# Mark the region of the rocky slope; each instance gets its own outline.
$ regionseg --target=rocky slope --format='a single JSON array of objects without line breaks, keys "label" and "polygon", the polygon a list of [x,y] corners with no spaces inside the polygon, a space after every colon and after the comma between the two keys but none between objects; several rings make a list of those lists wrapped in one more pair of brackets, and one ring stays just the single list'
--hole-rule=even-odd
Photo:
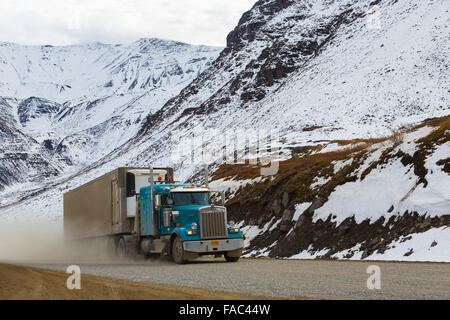
[{"label": "rocky slope", "polygon": [[[293,151],[294,157],[280,163],[280,170],[276,176],[263,178],[260,174],[260,168],[253,165],[222,165],[213,178],[212,188],[225,190],[228,196],[227,206],[230,213],[230,218],[242,225],[247,234],[247,256],[310,258],[382,259],[397,247],[395,259],[450,261],[450,252],[446,246],[450,227],[450,116],[426,121],[417,126],[405,128],[391,136],[376,139],[344,140],[328,142],[318,146]],[[432,235],[433,239],[422,241],[415,239],[428,233]]]}]

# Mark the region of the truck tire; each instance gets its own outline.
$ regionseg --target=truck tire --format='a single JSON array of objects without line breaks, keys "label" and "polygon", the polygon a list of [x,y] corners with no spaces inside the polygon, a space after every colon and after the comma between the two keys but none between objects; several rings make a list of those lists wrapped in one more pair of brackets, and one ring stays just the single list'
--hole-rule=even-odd
[{"label": "truck tire", "polygon": [[236,262],[241,258],[239,257],[232,257],[227,255],[229,254],[225,253],[224,256],[227,262]]},{"label": "truck tire", "polygon": [[125,238],[120,238],[117,245],[117,256],[120,260],[124,260],[128,255],[128,252],[126,242],[124,239]]},{"label": "truck tire", "polygon": [[185,264],[186,262],[186,260],[184,258],[184,250],[182,242],[180,238],[179,237],[175,237],[172,243],[172,248],[171,253],[173,261],[178,264]]}]

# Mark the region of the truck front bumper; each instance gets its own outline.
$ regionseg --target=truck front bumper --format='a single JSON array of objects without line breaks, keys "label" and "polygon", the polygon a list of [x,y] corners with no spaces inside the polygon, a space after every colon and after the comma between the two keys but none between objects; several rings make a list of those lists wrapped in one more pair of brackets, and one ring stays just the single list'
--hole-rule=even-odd
[{"label": "truck front bumper", "polygon": [[183,246],[184,250],[188,252],[199,253],[199,254],[204,253],[219,253],[242,250],[244,246],[244,239],[223,239],[221,240],[212,240],[190,241],[184,241]]}]

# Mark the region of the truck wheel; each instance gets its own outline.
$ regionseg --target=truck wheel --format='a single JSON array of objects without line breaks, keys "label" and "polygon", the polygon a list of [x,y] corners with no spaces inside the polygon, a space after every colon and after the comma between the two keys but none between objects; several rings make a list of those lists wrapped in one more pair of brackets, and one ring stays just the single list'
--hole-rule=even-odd
[{"label": "truck wheel", "polygon": [[122,260],[126,258],[127,256],[127,248],[125,240],[122,238],[121,237],[117,245],[117,257]]},{"label": "truck wheel", "polygon": [[227,253],[225,253],[224,256],[227,262],[236,262],[241,258],[239,257],[232,257],[227,255]]},{"label": "truck wheel", "polygon": [[173,261],[178,264],[183,264],[187,262],[184,259],[184,250],[182,242],[180,238],[178,237],[176,237],[173,241],[172,245],[172,249],[171,252]]}]

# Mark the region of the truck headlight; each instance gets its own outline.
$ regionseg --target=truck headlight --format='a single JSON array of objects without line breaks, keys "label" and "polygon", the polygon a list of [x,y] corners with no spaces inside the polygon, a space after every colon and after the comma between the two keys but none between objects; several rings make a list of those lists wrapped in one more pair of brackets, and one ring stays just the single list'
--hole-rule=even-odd
[{"label": "truck headlight", "polygon": [[234,228],[235,226],[235,222],[234,221],[230,221],[228,224],[229,228]]},{"label": "truck headlight", "polygon": [[231,233],[238,233],[239,232],[239,228],[232,228],[228,231]]},{"label": "truck headlight", "polygon": [[186,233],[187,236],[192,236],[197,234],[197,231],[195,230],[187,230]]},{"label": "truck headlight", "polygon": [[197,222],[196,224],[195,222],[191,224],[191,229],[193,230],[197,230],[198,228]]}]

